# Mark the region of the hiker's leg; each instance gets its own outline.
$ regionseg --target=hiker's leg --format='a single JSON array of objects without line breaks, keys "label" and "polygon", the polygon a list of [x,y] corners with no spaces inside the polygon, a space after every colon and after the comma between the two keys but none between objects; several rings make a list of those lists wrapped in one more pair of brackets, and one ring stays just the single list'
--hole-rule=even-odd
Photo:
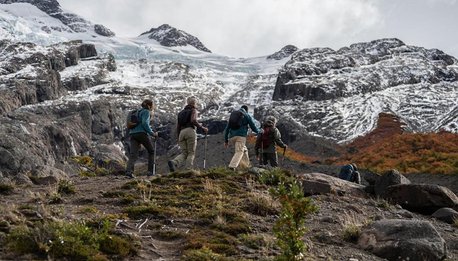
[{"label": "hiker's leg", "polygon": [[278,157],[276,152],[274,153],[269,153],[269,157],[270,165],[273,167],[278,167]]},{"label": "hiker's leg", "polygon": [[246,138],[244,138],[243,143],[243,155],[239,165],[240,165],[241,168],[249,168],[251,167],[251,163],[249,157],[248,150],[246,146]]},{"label": "hiker's leg", "polygon": [[139,137],[139,142],[144,146],[148,153],[148,173],[152,173],[153,172],[154,156],[154,146],[152,141],[150,137],[145,133],[140,136]]},{"label": "hiker's leg", "polygon": [[184,128],[186,129],[181,130],[179,135],[178,142],[179,146],[181,150],[181,153],[176,157],[172,160],[173,164],[178,167],[181,166],[182,163],[185,162],[187,155],[187,145],[185,131],[188,128]]},{"label": "hiker's leg", "polygon": [[190,127],[186,134],[187,136],[187,141],[186,139],[187,145],[187,152],[186,165],[186,169],[192,169],[195,156],[195,154],[197,143],[197,135],[195,130],[191,128]]},{"label": "hiker's leg", "polygon": [[134,166],[136,161],[138,157],[139,147],[140,149],[140,144],[135,137],[136,136],[135,134],[130,137],[130,149],[129,158],[127,163],[126,172],[127,175],[132,175],[134,171]]},{"label": "hiker's leg", "polygon": [[244,148],[245,146],[243,140],[247,140],[243,137],[237,136],[230,138],[229,142],[234,143],[235,149],[235,153],[232,158],[230,164],[229,162],[229,167],[232,168],[237,168],[244,154]]},{"label": "hiker's leg", "polygon": [[268,161],[268,157],[267,153],[262,153],[262,165],[267,165]]}]

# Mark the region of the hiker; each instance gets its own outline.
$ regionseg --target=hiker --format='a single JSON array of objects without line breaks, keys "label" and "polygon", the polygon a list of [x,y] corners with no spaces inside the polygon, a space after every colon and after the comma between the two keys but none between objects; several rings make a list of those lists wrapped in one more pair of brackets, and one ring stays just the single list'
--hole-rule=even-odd
[{"label": "hiker", "polygon": [[359,172],[358,173],[357,165],[354,163],[350,163],[352,164],[345,165],[341,167],[339,175],[339,178],[352,182],[359,184],[361,184],[361,176]]},{"label": "hiker", "polygon": [[182,111],[178,114],[177,125],[178,143],[181,149],[181,154],[176,157],[172,160],[168,161],[169,172],[174,172],[176,168],[184,163],[186,169],[192,169],[195,156],[196,147],[197,143],[197,137],[196,128],[201,128],[205,133],[209,132],[207,128],[202,126],[197,120],[198,113],[196,108],[197,104],[197,99],[193,96],[187,98],[187,104]]},{"label": "hiker", "polygon": [[229,142],[235,145],[235,153],[232,158],[229,164],[229,169],[235,170],[239,165],[243,168],[250,168],[250,162],[248,152],[246,145],[246,140],[248,133],[248,124],[251,130],[257,134],[261,132],[256,126],[252,118],[248,113],[248,107],[244,104],[240,109],[232,112],[229,119],[228,123],[224,131],[225,148],[228,148]]},{"label": "hiker", "polygon": [[132,118],[130,115],[129,117],[131,122],[128,122],[129,135],[130,143],[129,157],[126,169],[126,175],[131,178],[135,178],[134,174],[134,166],[137,159],[140,148],[140,144],[144,146],[148,153],[148,169],[147,176],[153,176],[154,152],[154,147],[152,141],[150,137],[157,138],[157,133],[153,132],[150,126],[150,122],[151,114],[154,108],[153,100],[145,99],[141,105],[141,109],[131,113],[135,115],[135,122],[132,122]]},{"label": "hiker", "polygon": [[286,151],[287,145],[281,140],[281,136],[280,131],[276,128],[276,124],[277,120],[274,116],[268,116],[263,124],[263,133],[257,137],[256,143],[255,147],[256,157],[261,160],[261,164],[266,166],[269,161],[272,167],[278,167],[278,158],[276,150],[276,144],[282,148]]}]

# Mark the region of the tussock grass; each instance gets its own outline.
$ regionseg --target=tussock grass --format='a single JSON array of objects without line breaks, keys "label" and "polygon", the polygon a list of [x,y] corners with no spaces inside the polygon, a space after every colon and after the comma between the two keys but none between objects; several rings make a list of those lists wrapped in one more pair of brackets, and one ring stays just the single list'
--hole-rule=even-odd
[{"label": "tussock grass", "polygon": [[361,228],[369,223],[369,221],[367,220],[361,220],[357,215],[352,212],[351,214],[346,213],[343,217],[343,226],[342,235],[343,239],[349,242],[353,242],[353,243],[357,242],[360,236],[361,232]]}]

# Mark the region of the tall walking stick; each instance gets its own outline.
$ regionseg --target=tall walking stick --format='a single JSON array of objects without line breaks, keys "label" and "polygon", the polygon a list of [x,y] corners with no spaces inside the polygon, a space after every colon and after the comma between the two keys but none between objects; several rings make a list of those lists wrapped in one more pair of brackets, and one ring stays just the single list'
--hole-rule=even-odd
[{"label": "tall walking stick", "polygon": [[203,167],[204,171],[206,169],[206,165],[207,151],[207,133],[205,133],[204,150],[204,156]]}]

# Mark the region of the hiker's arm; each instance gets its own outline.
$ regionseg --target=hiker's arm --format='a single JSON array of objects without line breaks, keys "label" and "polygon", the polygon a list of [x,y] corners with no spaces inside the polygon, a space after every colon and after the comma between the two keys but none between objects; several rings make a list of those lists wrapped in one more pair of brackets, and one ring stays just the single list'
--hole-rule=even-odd
[{"label": "hiker's arm", "polygon": [[259,133],[261,132],[256,126],[254,122],[252,117],[247,113],[246,115],[247,115],[248,122],[250,127],[254,132],[258,134]]},{"label": "hiker's arm", "polygon": [[275,141],[275,143],[282,148],[286,148],[287,146],[281,139],[281,135],[280,131],[276,128],[275,129],[274,135]]},{"label": "hiker's arm", "polygon": [[154,136],[154,132],[152,130],[150,126],[150,112],[147,110],[142,110],[141,115],[141,124],[143,128],[149,135]]},{"label": "hiker's arm", "polygon": [[197,120],[197,116],[198,114],[196,109],[193,109],[191,115],[191,123],[198,128],[201,128],[206,134],[208,131],[208,129],[207,128],[202,126],[202,124],[200,124]]}]

